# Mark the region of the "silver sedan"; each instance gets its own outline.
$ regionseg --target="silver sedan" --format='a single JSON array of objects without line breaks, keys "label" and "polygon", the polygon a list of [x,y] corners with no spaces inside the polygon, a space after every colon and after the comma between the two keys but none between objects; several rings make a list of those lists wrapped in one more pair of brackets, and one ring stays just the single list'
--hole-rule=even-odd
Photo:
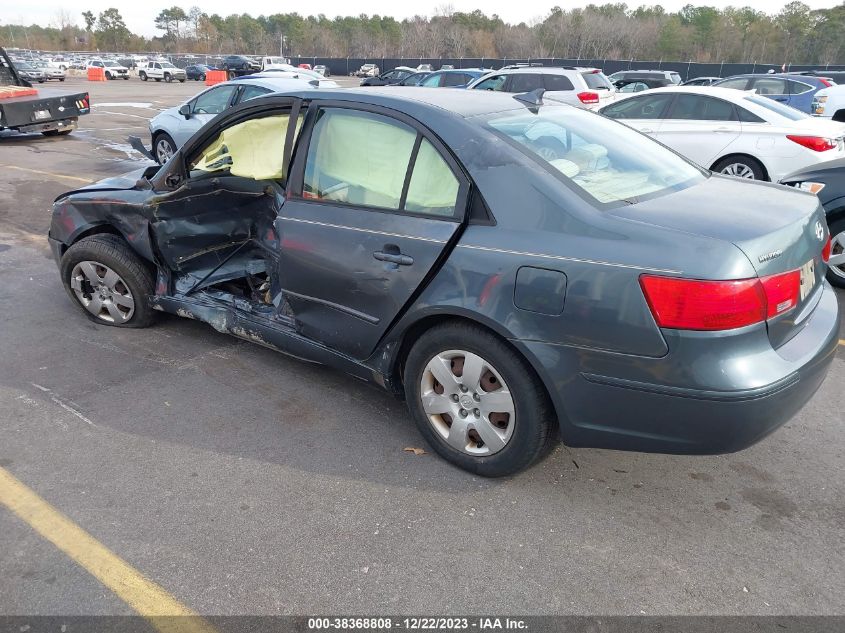
[{"label": "silver sedan", "polygon": [[152,148],[151,156],[162,165],[195,133],[209,121],[225,110],[239,103],[274,92],[300,90],[304,88],[336,88],[337,84],[332,81],[294,73],[277,72],[272,74],[256,74],[215,85],[201,92],[179,106],[167,109],[151,119],[149,125]]}]

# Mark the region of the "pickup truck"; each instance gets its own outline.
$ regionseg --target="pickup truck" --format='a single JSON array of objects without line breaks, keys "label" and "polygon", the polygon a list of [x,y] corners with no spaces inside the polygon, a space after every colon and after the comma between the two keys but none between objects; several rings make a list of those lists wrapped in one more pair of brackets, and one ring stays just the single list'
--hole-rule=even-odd
[{"label": "pickup truck", "polygon": [[814,95],[811,113],[816,116],[830,118],[835,121],[840,122],[845,122],[845,85],[836,85],[820,90]]},{"label": "pickup truck", "polygon": [[78,117],[91,112],[88,92],[67,93],[52,89],[33,89],[31,83],[20,76],[3,48],[0,48],[0,130],[9,129],[25,133],[39,132],[48,136],[67,135],[77,127]]},{"label": "pickup truck", "polygon": [[254,60],[242,55],[229,55],[224,58],[222,63],[219,67],[227,72],[227,76],[230,80],[236,77],[260,72],[262,69],[262,65]]},{"label": "pickup truck", "polygon": [[153,79],[158,82],[163,80],[168,83],[177,80],[182,83],[186,82],[187,75],[185,70],[177,67],[171,63],[166,61],[151,61],[139,69],[138,75],[141,80],[146,81],[149,79]]}]

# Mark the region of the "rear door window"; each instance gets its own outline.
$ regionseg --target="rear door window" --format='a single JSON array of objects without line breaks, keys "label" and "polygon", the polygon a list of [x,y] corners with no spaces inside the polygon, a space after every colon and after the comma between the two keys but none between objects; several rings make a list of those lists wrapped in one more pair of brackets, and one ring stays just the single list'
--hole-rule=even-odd
[{"label": "rear door window", "polygon": [[270,89],[260,86],[248,85],[243,88],[238,101],[241,103],[260,96],[270,93]]},{"label": "rear door window", "polygon": [[788,94],[788,89],[785,80],[780,78],[757,78],[751,87],[757,90],[757,94],[764,95],[784,95]]},{"label": "rear door window", "polygon": [[749,79],[744,77],[739,78],[735,78],[726,80],[718,83],[718,87],[733,89],[743,90],[747,89],[749,83]]},{"label": "rear door window", "polygon": [[672,105],[671,111],[666,118],[676,120],[723,121],[736,121],[737,119],[733,104],[724,100],[715,98],[692,94],[680,94]]},{"label": "rear door window", "polygon": [[543,76],[538,73],[519,73],[510,75],[510,80],[506,91],[516,93],[522,93],[544,88]]},{"label": "rear door window", "polygon": [[672,99],[672,94],[661,94],[657,95],[645,95],[626,99],[607,107],[602,110],[602,114],[615,119],[658,119],[663,118],[663,115]]},{"label": "rear door window", "polygon": [[422,81],[420,85],[424,87],[437,87],[441,86],[441,80],[444,75],[438,74],[432,74]]},{"label": "rear door window", "polygon": [[447,87],[453,87],[462,86],[466,84],[469,80],[468,76],[462,73],[450,73],[452,72],[443,74],[443,81],[441,85]]},{"label": "rear door window", "polygon": [[543,75],[543,79],[546,91],[571,91],[575,89],[571,81],[565,75],[549,74]]}]

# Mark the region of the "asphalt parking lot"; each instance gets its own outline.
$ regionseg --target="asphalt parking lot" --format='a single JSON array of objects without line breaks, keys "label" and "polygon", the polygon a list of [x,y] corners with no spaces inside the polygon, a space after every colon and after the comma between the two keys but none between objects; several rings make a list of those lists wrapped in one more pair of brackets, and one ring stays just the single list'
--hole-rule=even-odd
[{"label": "asphalt parking lot", "polygon": [[[710,457],[680,457],[558,447],[547,459],[521,475],[499,481],[473,477],[429,453],[417,455],[404,448],[425,447],[400,401],[330,369],[307,364],[222,334],[199,322],[165,316],[150,330],[124,330],[95,325],[82,316],[64,293],[46,242],[51,200],[65,191],[145,164],[125,139],[130,134],[146,136],[148,118],[202,89],[199,83],[88,82],[70,77],[61,87],[89,89],[94,111],[69,138],[0,134],[0,289],[3,312],[0,347],[0,466],[138,571],[196,613],[208,614],[727,614],[845,614],[845,417],[841,401],[845,382],[845,343],[841,343],[827,380],[810,404],[779,432],[742,453]],[[0,505],[0,614],[129,614],[133,609],[9,510]]]}]

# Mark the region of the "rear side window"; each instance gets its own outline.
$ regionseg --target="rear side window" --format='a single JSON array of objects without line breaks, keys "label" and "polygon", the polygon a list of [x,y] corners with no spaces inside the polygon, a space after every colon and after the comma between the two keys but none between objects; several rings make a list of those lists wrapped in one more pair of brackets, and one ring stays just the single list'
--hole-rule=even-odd
[{"label": "rear side window", "polygon": [[347,204],[444,216],[454,216],[459,187],[458,181],[448,164],[428,140],[421,138],[415,161],[411,164],[419,134],[413,128],[389,117],[373,113],[329,108],[322,111],[313,131],[306,160],[303,195],[307,199],[318,199]]},{"label": "rear side window", "polygon": [[268,89],[260,86],[248,85],[243,89],[238,102],[243,102],[272,92]]},{"label": "rear side window", "polygon": [[575,89],[571,81],[565,75],[550,74],[546,75],[542,75],[546,91],[571,91]]},{"label": "rear side window", "polygon": [[543,76],[538,73],[523,73],[521,74],[514,74],[510,76],[510,82],[508,88],[508,92],[518,93],[522,93],[544,88]]},{"label": "rear side window", "polygon": [[737,119],[733,104],[720,99],[692,94],[682,94],[677,97],[667,118],[679,120],[722,121],[736,121]]},{"label": "rear side window", "polygon": [[765,123],[765,120],[758,116],[752,113],[744,108],[737,106],[737,110],[740,122],[757,123]]},{"label": "rear side window", "polygon": [[661,119],[673,96],[669,94],[661,94],[659,95],[645,95],[638,97],[632,97],[616,103],[603,109],[602,114],[615,119]]},{"label": "rear side window", "polygon": [[787,85],[789,90],[789,94],[794,95],[800,95],[815,90],[814,86],[809,85],[802,82],[791,80],[787,80]]},{"label": "rear side window", "polygon": [[420,83],[421,86],[428,87],[439,87],[441,84],[442,75],[438,74],[434,74],[429,76]]}]

